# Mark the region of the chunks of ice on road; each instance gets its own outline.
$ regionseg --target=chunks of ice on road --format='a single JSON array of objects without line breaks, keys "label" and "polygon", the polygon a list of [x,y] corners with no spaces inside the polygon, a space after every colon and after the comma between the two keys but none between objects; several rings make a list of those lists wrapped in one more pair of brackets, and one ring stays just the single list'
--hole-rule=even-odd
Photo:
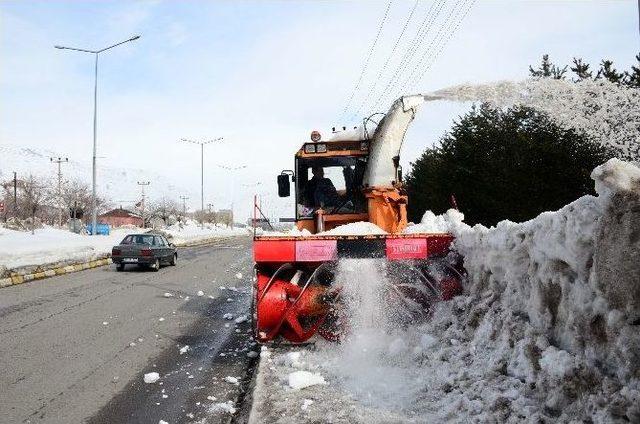
[{"label": "chunks of ice on road", "polygon": [[173,296],[173,294],[169,292],[165,292],[163,296],[166,298],[174,297]]},{"label": "chunks of ice on road", "polygon": [[317,373],[313,373],[308,371],[300,370],[289,374],[288,379],[288,383],[291,388],[295,390],[299,390],[315,385],[319,385],[326,384],[326,382],[323,377],[323,376]]},{"label": "chunks of ice on road", "polygon": [[233,314],[229,313],[225,313],[223,316],[224,319],[228,320],[232,320],[233,318]]},{"label": "chunks of ice on road", "polygon": [[159,420],[159,423],[157,424],[169,424],[168,422],[163,420]]},{"label": "chunks of ice on road", "polygon": [[197,296],[200,297],[204,296],[204,292],[200,290],[200,291],[197,292]]},{"label": "chunks of ice on road", "polygon": [[252,358],[252,359],[257,357],[258,355],[259,354],[255,351],[250,351],[247,353],[247,357]]},{"label": "chunks of ice on road", "polygon": [[143,379],[145,383],[149,384],[156,383],[160,378],[159,373],[155,372],[145,373]]},{"label": "chunks of ice on road", "polygon": [[307,408],[314,403],[314,401],[310,399],[304,399],[301,408],[303,410],[309,409]]},{"label": "chunks of ice on road", "polygon": [[239,272],[235,274],[235,276],[237,279],[241,279],[243,278],[243,274],[240,272]]},{"label": "chunks of ice on road", "polygon": [[304,365],[301,359],[302,355],[301,352],[295,351],[297,352],[288,352],[286,355],[278,357],[277,363],[285,365],[294,368],[300,368]]},{"label": "chunks of ice on road", "polygon": [[224,381],[231,384],[238,385],[239,383],[239,379],[235,377],[231,376],[228,376],[224,378]]},{"label": "chunks of ice on road", "polygon": [[102,324],[105,326],[109,324],[107,321],[103,321]]},{"label": "chunks of ice on road", "polygon": [[221,411],[231,414],[235,414],[236,410],[235,405],[233,401],[226,401],[228,402],[223,402],[214,404],[211,406],[209,410],[210,412]]},{"label": "chunks of ice on road", "polygon": [[247,317],[246,315],[242,315],[238,317],[233,321],[237,324],[239,324],[243,322],[246,322],[248,318]]},{"label": "chunks of ice on road", "polygon": [[162,322],[166,319],[164,317],[160,317],[158,320],[160,322]]},{"label": "chunks of ice on road", "polygon": [[189,352],[190,348],[189,345],[186,345],[179,349],[179,351],[180,355],[185,354],[188,350]]}]

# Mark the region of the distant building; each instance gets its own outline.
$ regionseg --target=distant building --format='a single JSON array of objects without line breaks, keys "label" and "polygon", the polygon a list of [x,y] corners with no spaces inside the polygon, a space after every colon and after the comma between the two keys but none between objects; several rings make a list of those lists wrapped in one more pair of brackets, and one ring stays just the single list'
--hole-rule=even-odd
[{"label": "distant building", "polygon": [[98,222],[108,224],[113,227],[117,227],[127,225],[132,225],[142,227],[143,223],[142,217],[138,214],[134,212],[124,209],[120,207],[107,212],[98,216]]}]

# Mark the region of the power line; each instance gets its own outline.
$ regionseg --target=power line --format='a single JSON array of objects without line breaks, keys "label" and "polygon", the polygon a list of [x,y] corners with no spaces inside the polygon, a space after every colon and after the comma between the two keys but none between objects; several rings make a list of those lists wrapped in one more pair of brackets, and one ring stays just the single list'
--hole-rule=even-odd
[{"label": "power line", "polygon": [[394,91],[398,83],[408,64],[413,60],[414,54],[422,45],[434,22],[442,10],[447,0],[436,0],[431,5],[429,9],[409,46],[407,48],[400,63],[382,91],[372,106],[371,111],[374,111],[386,94]]},{"label": "power line", "polygon": [[[381,70],[379,73],[380,76],[384,75],[385,72],[390,62],[398,47],[399,43],[404,35],[418,5],[419,0],[415,0],[414,5],[405,21],[404,25],[398,37],[397,38],[391,51],[383,65]],[[374,91],[376,87],[377,83],[379,79],[375,78],[371,87],[358,107],[354,113],[354,115],[358,115]]]},{"label": "power line", "polygon": [[[445,23],[420,58],[420,60],[402,86],[401,92],[413,86],[421,79],[424,74],[432,65],[437,57],[452,37],[469,11],[475,0],[470,0],[465,10],[465,4],[467,0],[459,0],[457,4],[452,8]],[[419,73],[421,66],[428,54],[436,50],[436,54],[430,56],[431,61],[422,73]],[[445,27],[449,26],[450,31],[442,33],[442,29],[447,28]],[[456,24],[452,26],[450,24],[457,20]]]},{"label": "power line", "polygon": [[343,110],[341,116],[339,120],[343,118],[360,86],[360,84],[365,73],[379,38],[384,25],[387,19],[390,8],[392,4],[393,0],[390,0],[385,10],[383,17],[381,21],[375,38],[369,50],[359,76],[355,85]]},{"label": "power line", "polygon": [[418,84],[440,55],[444,48],[449,42],[453,36],[453,35],[458,29],[461,24],[464,20],[475,3],[476,0],[471,0],[460,18],[453,29],[449,34],[443,44],[442,42],[437,52],[433,55],[431,60],[427,66],[422,73],[418,74],[417,77],[409,87],[413,87]]}]

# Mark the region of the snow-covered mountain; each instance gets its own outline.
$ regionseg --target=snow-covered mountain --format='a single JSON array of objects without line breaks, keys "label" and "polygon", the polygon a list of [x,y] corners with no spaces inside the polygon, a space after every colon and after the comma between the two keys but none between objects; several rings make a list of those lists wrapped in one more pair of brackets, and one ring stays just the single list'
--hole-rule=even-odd
[{"label": "snow-covered mountain", "polygon": [[[98,194],[106,198],[115,205],[130,206],[140,199],[141,193],[137,181],[150,181],[151,185],[145,188],[150,198],[159,198],[163,196],[175,200],[181,195],[185,195],[195,198],[198,192],[177,184],[169,175],[162,175],[144,170],[110,166],[102,164],[98,157],[97,182]],[[19,178],[25,177],[31,174],[39,177],[53,179],[57,178],[57,165],[51,162],[49,158],[63,156],[51,149],[40,149],[4,144],[0,144],[0,181],[5,182],[13,178],[13,171],[17,172]],[[77,179],[91,184],[92,175],[91,158],[81,159],[69,157],[69,162],[62,164],[63,180],[70,180]]]}]

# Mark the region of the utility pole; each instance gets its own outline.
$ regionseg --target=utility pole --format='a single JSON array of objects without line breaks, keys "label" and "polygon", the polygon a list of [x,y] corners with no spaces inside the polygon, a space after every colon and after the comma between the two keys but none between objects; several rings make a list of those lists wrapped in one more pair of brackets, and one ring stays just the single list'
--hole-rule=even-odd
[{"label": "utility pole", "polygon": [[[192,140],[183,138],[181,141],[187,142],[200,145],[201,149],[201,210],[204,214],[204,164],[203,166],[204,145],[224,140],[223,136],[218,138],[207,140]],[[204,226],[203,220],[201,220],[201,226]]]},{"label": "utility pole", "polygon": [[137,35],[134,37],[99,50],[91,50],[55,45],[54,48],[64,50],[70,50],[94,54],[95,56],[94,81],[93,136],[93,147],[92,170],[92,235],[97,235],[97,208],[96,185],[96,169],[97,147],[97,102],[98,68],[98,62],[99,54],[103,52],[126,43],[134,41],[141,37]]},{"label": "utility pole", "polygon": [[143,182],[138,182],[136,183],[140,186],[141,186],[142,195],[141,206],[142,212],[143,228],[145,228],[145,186],[151,185],[149,181]]},{"label": "utility pole", "polygon": [[185,217],[186,219],[186,200],[187,200],[190,198],[186,196],[180,196],[180,198],[183,202],[183,214]]},{"label": "utility pole", "polygon": [[68,163],[68,158],[64,158],[58,157],[59,158],[50,157],[50,162],[57,163],[58,167],[58,178],[57,193],[59,205],[58,222],[59,227],[62,227],[62,222],[63,204],[61,187],[62,183],[62,179],[61,164],[64,163]]},{"label": "utility pole", "polygon": [[13,183],[14,195],[14,203],[13,207],[14,211],[14,218],[17,218],[17,172],[14,171],[14,179]]}]

